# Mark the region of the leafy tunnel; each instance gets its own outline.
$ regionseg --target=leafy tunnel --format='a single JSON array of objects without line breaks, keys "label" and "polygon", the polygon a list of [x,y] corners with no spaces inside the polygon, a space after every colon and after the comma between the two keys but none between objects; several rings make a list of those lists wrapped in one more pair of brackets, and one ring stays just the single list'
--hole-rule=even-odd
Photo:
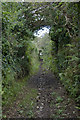
[{"label": "leafy tunnel", "polygon": [[[11,3],[13,2],[8,2],[4,3],[3,1],[2,6],[2,73],[3,81],[2,85],[3,91],[2,93],[3,97],[3,107],[8,105],[10,100],[16,97],[25,80],[20,81],[26,76],[28,77],[38,71],[40,63],[39,59],[42,59],[44,64],[43,66],[47,69],[50,69],[61,82],[70,96],[75,99],[75,100],[80,110],[80,103],[79,105],[80,97],[80,86],[79,82],[80,76],[80,46],[79,29],[80,31],[79,24],[79,14],[80,10],[79,6],[80,2],[78,3],[74,2],[72,3],[60,2],[53,3],[55,2],[39,2],[41,3],[36,2],[32,3],[28,2],[16,3],[18,2]],[[33,34],[42,29],[45,27],[49,29],[50,29],[49,34],[46,33],[41,39],[41,37],[37,37]],[[14,86],[18,87],[17,88],[17,92],[15,87]],[[41,58],[39,57],[42,56]]]}]

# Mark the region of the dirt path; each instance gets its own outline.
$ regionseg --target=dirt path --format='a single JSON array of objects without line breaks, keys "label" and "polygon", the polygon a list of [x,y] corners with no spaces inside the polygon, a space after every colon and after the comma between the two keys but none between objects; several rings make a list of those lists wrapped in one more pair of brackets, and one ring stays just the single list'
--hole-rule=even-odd
[{"label": "dirt path", "polygon": [[34,114],[35,118],[58,118],[56,117],[61,118],[78,118],[79,116],[79,112],[76,108],[74,101],[69,98],[67,94],[67,93],[64,88],[59,81],[59,80],[56,79],[52,72],[48,70],[44,70],[42,67],[42,63],[41,62],[40,68],[37,74],[32,77],[29,81],[29,84],[38,89],[38,94],[36,99],[36,103],[37,103],[34,109]]},{"label": "dirt path", "polygon": [[51,99],[51,94],[53,91],[53,86],[56,90],[57,83],[58,84],[54,76],[51,72],[47,70],[43,70],[43,69],[40,65],[40,70],[39,71],[36,75],[32,77],[30,81],[29,80],[30,86],[32,83],[33,87],[37,87],[38,91],[38,94],[36,100],[37,104],[34,110],[35,115],[36,119],[37,117],[44,118],[42,117],[46,118],[49,118],[51,113],[50,114],[51,107],[50,109],[50,104],[52,97]]},{"label": "dirt path", "polygon": [[74,101],[69,98],[64,88],[60,82],[55,77],[52,72],[48,70],[44,70],[41,63],[39,71],[28,80],[28,85],[25,85],[22,91],[20,91],[20,93],[16,100],[10,109],[5,112],[7,118],[76,118],[80,117],[79,115],[79,111],[78,111],[74,102]]}]

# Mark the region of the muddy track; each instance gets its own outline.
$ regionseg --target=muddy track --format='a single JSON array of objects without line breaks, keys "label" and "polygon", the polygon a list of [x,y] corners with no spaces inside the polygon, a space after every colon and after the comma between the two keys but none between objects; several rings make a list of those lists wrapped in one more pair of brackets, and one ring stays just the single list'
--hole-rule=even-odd
[{"label": "muddy track", "polygon": [[[74,118],[72,117],[77,118],[79,115],[79,113],[77,109],[75,109],[75,104],[72,100],[71,102],[67,94],[67,93],[64,88],[59,81],[59,80],[56,79],[52,72],[48,70],[44,70],[42,67],[42,63],[41,62],[40,68],[37,74],[30,78],[32,79],[29,80],[29,84],[33,86],[31,87],[36,87],[38,90],[38,94],[36,100],[36,105],[34,109],[34,114],[35,118],[53,118],[57,117],[59,118],[64,117],[69,118],[67,117],[72,118]],[[61,99],[61,101],[59,100],[56,99]],[[55,95],[52,94],[56,93],[55,94]],[[68,101],[69,99],[69,103]]]},{"label": "muddy track", "polygon": [[[78,109],[76,109],[76,105],[74,101],[73,100],[69,98],[69,96],[66,91],[62,85],[59,80],[56,79],[56,78],[51,71],[47,69],[45,71],[44,68],[42,66],[42,62],[39,69],[39,70],[35,75],[31,76],[32,77],[28,80],[27,85],[25,85],[20,93],[17,97],[13,104],[11,105],[9,109],[4,110],[3,113],[6,114],[7,118],[40,118],[80,118],[80,114]],[[36,93],[35,94],[35,89],[38,92]],[[34,106],[33,104],[34,102]]]}]

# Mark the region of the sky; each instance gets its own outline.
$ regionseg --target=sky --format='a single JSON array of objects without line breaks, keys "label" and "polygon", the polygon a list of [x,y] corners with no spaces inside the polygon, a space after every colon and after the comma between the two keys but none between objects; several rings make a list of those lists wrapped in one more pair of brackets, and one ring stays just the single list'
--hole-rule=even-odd
[{"label": "sky", "polygon": [[38,37],[42,37],[41,38],[47,33],[49,33],[49,29],[51,28],[44,27],[43,28],[37,31],[37,34],[35,31],[34,35]]}]

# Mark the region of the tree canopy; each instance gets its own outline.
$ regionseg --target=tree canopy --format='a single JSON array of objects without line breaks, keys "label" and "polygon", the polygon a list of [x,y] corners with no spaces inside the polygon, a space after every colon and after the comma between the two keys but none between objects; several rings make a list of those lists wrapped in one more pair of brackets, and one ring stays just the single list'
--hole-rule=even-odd
[{"label": "tree canopy", "polygon": [[[49,34],[51,38],[52,42],[51,55],[53,56],[48,60],[48,62],[51,58],[50,67],[52,66],[51,70],[53,70],[58,76],[62,81],[62,82],[67,90],[71,95],[71,96],[75,97],[78,103],[80,98],[79,93],[80,91],[79,86],[80,88],[79,82],[80,74],[79,76],[80,62],[80,52],[79,29],[80,31],[79,24],[79,14],[80,10],[79,5],[80,3],[71,3],[55,2],[57,3],[51,2],[43,2],[39,3],[37,2],[33,3],[27,2],[20,3],[16,2],[12,3],[13,2],[5,2],[7,3],[2,3],[2,65],[3,84],[4,94],[8,93],[8,89],[15,79],[27,75],[29,75],[31,68],[32,70],[33,60],[32,53],[35,52],[38,58],[38,51],[36,47],[33,43],[34,39],[35,41],[34,31],[38,30],[43,27],[46,26],[50,26],[50,32]],[[4,98],[6,102],[7,97],[4,97]],[[10,76],[14,76],[12,78],[12,80]],[[48,49],[46,48],[45,47],[45,51]],[[69,72],[71,72],[71,76],[70,74]],[[49,53],[47,52],[45,52],[45,53]]]}]

